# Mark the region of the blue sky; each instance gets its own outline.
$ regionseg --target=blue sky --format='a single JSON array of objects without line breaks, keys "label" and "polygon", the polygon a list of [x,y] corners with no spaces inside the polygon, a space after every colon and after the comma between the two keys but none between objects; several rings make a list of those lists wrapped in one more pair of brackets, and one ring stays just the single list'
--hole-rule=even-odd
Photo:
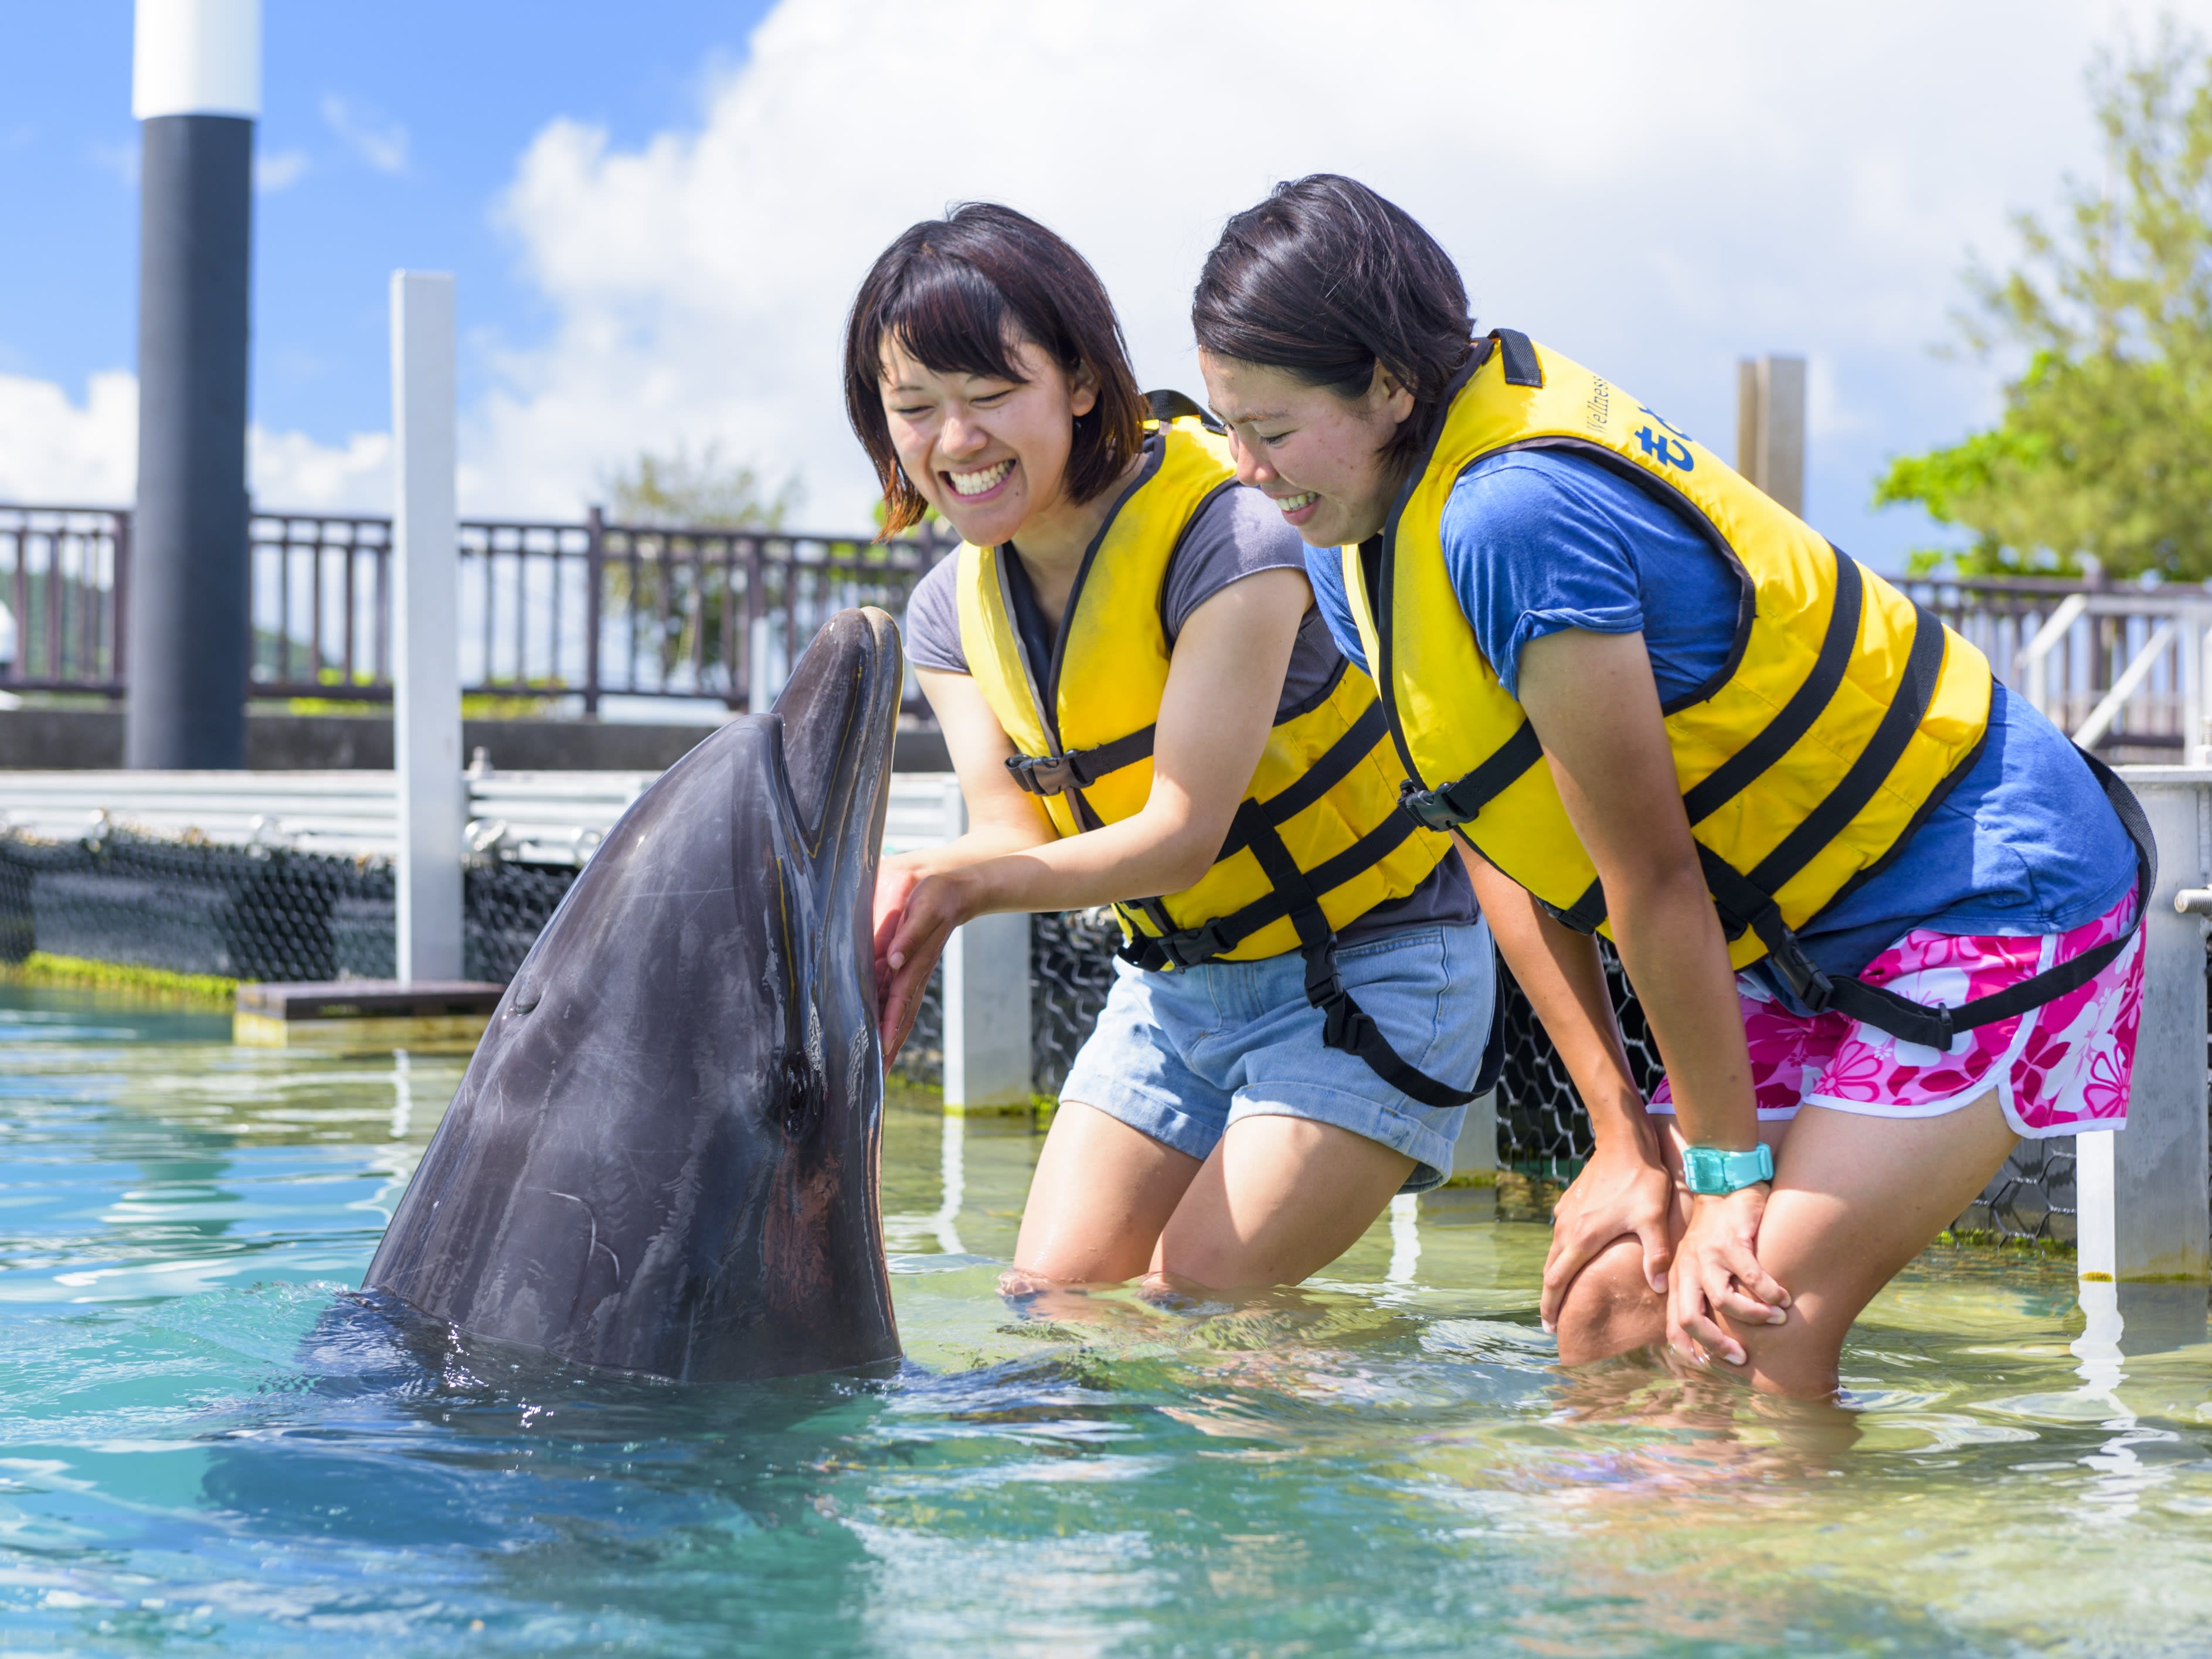
[{"label": "blue sky", "polygon": [[[1735,359],[1765,350],[1803,352],[1813,366],[1808,516],[1842,545],[1885,568],[1932,536],[1917,514],[1870,509],[1872,483],[1889,457],[1954,440],[1995,413],[1993,374],[1936,357],[1970,250],[2003,258],[2012,210],[2051,207],[2063,174],[2100,170],[2081,75],[2092,52],[2156,15],[2139,0],[2011,0],[1999,7],[1868,0],[1843,11],[1739,0],[1368,0],[1133,8],[1121,0],[752,0],[752,3],[265,0],[265,87],[257,213],[253,487],[269,506],[376,508],[387,490],[386,279],[395,265],[454,270],[460,283],[464,509],[490,514],[574,514],[640,449],[709,448],[805,487],[804,518],[826,529],[864,523],[869,481],[841,411],[836,350],[843,308],[871,257],[905,224],[967,197],[1009,200],[1066,233],[1107,276],[1146,381],[1198,389],[1184,310],[1190,282],[1222,219],[1284,177],[1324,167],[1361,176],[1422,217],[1460,261],[1484,324],[1510,323],[1601,370],[1724,453],[1732,453]],[[0,499],[126,500],[131,488],[136,218],[128,0],[0,0]],[[2184,21],[2212,25],[2212,0],[2179,0]]]},{"label": "blue sky", "polygon": [[[553,114],[602,125],[620,143],[697,118],[707,86],[740,59],[767,0],[710,3],[382,0],[346,6],[319,0],[264,0],[264,102],[256,142],[264,184],[257,198],[252,411],[258,422],[335,443],[387,420],[386,274],[399,265],[454,270],[473,350],[465,355],[464,401],[482,395],[486,350],[537,339],[553,321],[544,296],[516,275],[516,249],[495,222],[495,204],[525,146]],[[72,384],[95,369],[130,364],[135,350],[137,126],[131,116],[131,7],[128,0],[0,0],[0,58],[9,91],[0,105],[0,220],[15,254],[0,261],[0,372]]]}]

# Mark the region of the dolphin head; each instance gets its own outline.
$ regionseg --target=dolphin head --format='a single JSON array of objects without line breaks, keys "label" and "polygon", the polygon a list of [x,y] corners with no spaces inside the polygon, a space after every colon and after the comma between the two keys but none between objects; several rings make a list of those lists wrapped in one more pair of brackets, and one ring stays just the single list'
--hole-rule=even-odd
[{"label": "dolphin head", "polygon": [[836,615],[811,644],[771,712],[729,722],[659,778],[619,821],[562,902],[512,982],[363,1281],[463,1330],[598,1366],[685,1381],[726,1381],[852,1368],[896,1357],[898,1347],[881,1243],[878,1187],[883,1068],[875,1027],[871,911],[904,663],[895,626],[879,610]]}]

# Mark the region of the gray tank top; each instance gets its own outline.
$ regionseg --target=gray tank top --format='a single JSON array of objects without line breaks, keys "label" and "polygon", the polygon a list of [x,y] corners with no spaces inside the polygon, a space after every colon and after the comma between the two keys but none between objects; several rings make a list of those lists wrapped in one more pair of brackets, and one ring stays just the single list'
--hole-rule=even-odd
[{"label": "gray tank top", "polygon": [[[1305,568],[1307,550],[1303,540],[1259,490],[1235,485],[1214,496],[1194,516],[1170,558],[1162,592],[1162,619],[1171,647],[1190,615],[1224,588],[1249,575],[1271,568]],[[970,672],[959,636],[956,559],[947,558],[927,574],[910,596],[902,628],[908,659],[918,667],[960,674]],[[1347,943],[1413,925],[1473,924],[1478,913],[1472,886],[1458,857],[1447,857],[1413,893],[1371,909],[1344,929],[1339,938]],[[1279,709],[1293,709],[1321,691],[1340,670],[1343,659],[1318,611],[1310,608],[1303,618],[1285,673]],[[1024,644],[1048,657],[1053,642],[1048,637]]]}]

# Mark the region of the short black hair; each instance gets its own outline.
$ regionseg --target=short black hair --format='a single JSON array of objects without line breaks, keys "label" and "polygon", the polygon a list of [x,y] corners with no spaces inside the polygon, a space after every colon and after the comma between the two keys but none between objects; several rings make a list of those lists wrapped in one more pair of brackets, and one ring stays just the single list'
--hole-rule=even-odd
[{"label": "short black hair", "polygon": [[1097,403],[1077,421],[1064,483],[1074,501],[1090,501],[1110,487],[1140,450],[1146,410],[1118,319],[1097,271],[1063,239],[1027,216],[998,204],[969,203],[908,228],[878,258],[856,295],[846,331],[845,390],[848,416],[879,477],[886,509],[885,536],[920,520],[927,502],[898,465],[881,401],[882,353],[888,340],[935,373],[964,373],[1020,381],[1008,346],[1018,338],[1035,344],[1070,374],[1087,368],[1097,386]]},{"label": "short black hair", "polygon": [[1401,472],[1418,458],[1447,390],[1469,355],[1474,327],[1463,282],[1448,253],[1415,219],[1367,186],[1341,175],[1319,173],[1278,185],[1264,201],[1231,218],[1203,267],[1193,299],[1193,325],[1199,347],[1218,356],[1272,367],[1351,400],[1368,392],[1376,367],[1413,396],[1415,408],[1383,453]]}]

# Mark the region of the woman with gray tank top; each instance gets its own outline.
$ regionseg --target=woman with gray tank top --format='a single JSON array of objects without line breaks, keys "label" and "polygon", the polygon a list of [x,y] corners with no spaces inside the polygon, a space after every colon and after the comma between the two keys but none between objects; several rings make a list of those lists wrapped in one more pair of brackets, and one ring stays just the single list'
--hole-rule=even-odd
[{"label": "woman with gray tank top", "polygon": [[1315,611],[1300,538],[1260,494],[1237,484],[1220,431],[1186,398],[1139,392],[1112,307],[1093,270],[1058,235],[1008,208],[973,204],[903,232],[867,273],[848,324],[847,408],[883,485],[888,535],[935,509],[964,540],[915,591],[906,643],[957,769],[972,827],[951,843],[885,860],[878,889],[876,940],[884,1050],[895,1054],[951,928],[979,915],[1115,906],[1125,936],[1108,1003],[1068,1073],[1024,1209],[1009,1294],[1142,1279],[1219,1292],[1301,1280],[1344,1252],[1400,1191],[1420,1191],[1446,1178],[1495,1007],[1492,949],[1458,857],[1397,809],[1403,776],[1366,676],[1345,660]]}]

